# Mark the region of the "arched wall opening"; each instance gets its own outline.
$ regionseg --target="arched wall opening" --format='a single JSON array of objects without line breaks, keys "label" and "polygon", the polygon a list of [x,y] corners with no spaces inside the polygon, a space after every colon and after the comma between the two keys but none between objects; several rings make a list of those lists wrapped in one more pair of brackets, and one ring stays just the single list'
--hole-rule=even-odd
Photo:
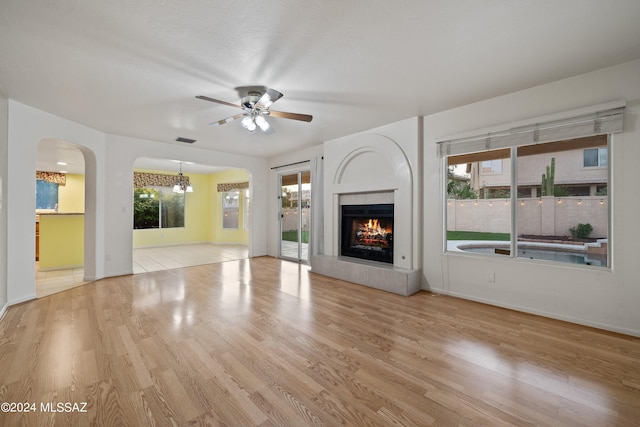
[{"label": "arched wall opening", "polygon": [[[96,157],[93,151],[87,147],[59,139],[45,138],[38,142],[36,157],[36,225],[38,232],[36,239],[36,251],[38,263],[36,279],[36,293],[38,297],[79,285],[97,279],[99,266],[96,237],[97,233],[97,200]],[[52,207],[49,202],[42,200],[38,193],[38,189],[48,187],[59,178],[64,185],[57,185],[56,204]]]},{"label": "arched wall opening", "polygon": [[[242,259],[250,256],[252,239],[251,190],[251,173],[245,169],[210,165],[175,159],[139,157],[133,163],[132,234],[132,269],[134,274],[163,269]],[[181,179],[192,187],[192,192],[179,192],[174,187]]]}]

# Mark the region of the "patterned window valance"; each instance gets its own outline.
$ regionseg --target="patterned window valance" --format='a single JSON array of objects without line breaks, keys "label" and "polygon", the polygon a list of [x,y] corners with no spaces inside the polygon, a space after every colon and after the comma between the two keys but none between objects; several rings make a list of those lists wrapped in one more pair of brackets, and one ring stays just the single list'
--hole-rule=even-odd
[{"label": "patterned window valance", "polygon": [[217,184],[217,191],[220,192],[224,192],[236,190],[248,189],[249,187],[249,182],[239,182],[235,183],[221,183]]},{"label": "patterned window valance", "polygon": [[[177,174],[172,175],[164,174],[149,173],[139,172],[134,172],[134,188],[141,188],[153,186],[169,187],[173,187],[175,185],[178,178]],[[185,175],[184,180],[186,185],[190,185],[189,177]]]},{"label": "patterned window valance", "polygon": [[41,171],[36,171],[36,179],[58,184],[63,186],[66,185],[66,175],[62,173]]}]

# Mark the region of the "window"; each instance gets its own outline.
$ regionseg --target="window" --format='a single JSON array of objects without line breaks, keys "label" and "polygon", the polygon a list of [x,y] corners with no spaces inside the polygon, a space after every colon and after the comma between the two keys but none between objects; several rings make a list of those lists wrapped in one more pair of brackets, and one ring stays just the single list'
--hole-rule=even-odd
[{"label": "window", "polygon": [[603,167],[608,165],[608,154],[607,147],[599,147],[595,148],[585,149],[583,155],[583,163],[584,167]]},{"label": "window", "polygon": [[230,191],[228,192],[223,192],[222,195],[223,217],[223,229],[239,229],[239,206],[240,191]]},{"label": "window", "polygon": [[[477,192],[477,199],[452,198],[451,179],[447,179],[446,222],[446,250],[492,253],[497,255],[586,265],[610,267],[608,240],[611,226],[609,211],[610,201],[608,157],[610,135],[624,131],[625,101],[616,101],[557,114],[541,119],[531,119],[529,124],[510,128],[506,126],[494,132],[479,132],[474,136],[438,141],[438,154],[445,159],[447,167],[466,164],[468,187],[466,193]],[[502,163],[503,174],[482,174],[484,166],[493,170],[494,160],[509,159]],[[485,209],[485,200],[488,205],[509,207],[503,211]],[[508,241],[503,243],[500,238],[508,234]],[[508,232],[504,231],[505,224],[509,224]]]},{"label": "window", "polygon": [[[538,179],[541,192],[532,190],[527,197],[519,197],[517,205],[517,256],[522,257],[597,266],[608,266],[607,243],[603,243],[608,238],[609,220],[606,196],[598,195],[595,190],[608,182],[608,172],[606,168],[595,171],[584,170],[579,167],[580,157],[586,159],[587,151],[598,156],[598,152],[607,153],[607,146],[581,150],[580,145],[587,143],[607,144],[607,136],[599,136],[590,141],[583,139],[577,139],[518,148],[518,168],[517,185],[519,194],[525,194],[524,188],[532,187]],[[590,187],[594,188],[593,195],[590,195]],[[603,167],[606,167],[606,155]]]},{"label": "window", "polygon": [[481,173],[484,174],[498,174],[502,173],[502,160],[500,159],[494,159],[496,160],[491,160],[483,161],[481,164]]},{"label": "window", "polygon": [[58,205],[58,184],[43,180],[36,180],[36,209],[46,209],[48,210],[57,209]]},{"label": "window", "polygon": [[134,189],[134,229],[180,228],[185,226],[184,216],[185,218],[185,193],[174,193],[171,188],[163,187],[145,187]]},{"label": "window", "polygon": [[[598,136],[516,147],[447,157],[448,175],[446,208],[447,212],[447,250],[472,252],[595,266],[608,267],[608,252],[609,216],[607,190],[609,173],[607,167],[608,135]],[[499,177],[481,176],[485,164],[494,164],[505,159],[505,173]],[[590,170],[581,167],[581,159],[587,160],[587,155],[602,168]],[[517,165],[517,174],[511,173],[512,155]],[[511,200],[511,189],[516,190],[517,197]],[[511,218],[516,218],[513,231]]]},{"label": "window", "polygon": [[[490,151],[465,155],[451,156],[447,158],[448,176],[447,181],[447,250],[458,250],[463,241],[485,241],[500,242],[497,247],[508,250],[510,246],[511,230],[510,181],[508,175],[482,176],[485,165],[493,165],[502,169],[502,160],[510,155],[510,149]],[[487,248],[485,250],[493,252],[494,248]],[[469,246],[475,245],[469,242]]]}]

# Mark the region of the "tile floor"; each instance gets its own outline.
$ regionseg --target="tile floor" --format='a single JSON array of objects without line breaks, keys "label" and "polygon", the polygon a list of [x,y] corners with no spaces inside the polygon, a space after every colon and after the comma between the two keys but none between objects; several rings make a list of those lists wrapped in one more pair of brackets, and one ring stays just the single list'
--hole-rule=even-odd
[{"label": "tile floor", "polygon": [[84,271],[82,267],[78,268],[52,271],[39,271],[39,262],[36,262],[36,296],[39,298],[76,287],[84,284],[88,282],[83,281]]},{"label": "tile floor", "polygon": [[[248,258],[248,247],[244,245],[213,244],[204,243],[200,244],[133,249],[133,270],[134,274],[213,263]],[[79,286],[88,282],[83,282],[84,268],[79,268],[41,272],[36,261],[36,294],[38,298]]]},{"label": "tile floor", "polygon": [[214,244],[202,243],[204,244],[185,245],[181,245],[166,247],[142,248],[133,250],[133,270],[134,274],[199,265],[216,263],[247,258],[248,256],[248,249],[247,245]]}]

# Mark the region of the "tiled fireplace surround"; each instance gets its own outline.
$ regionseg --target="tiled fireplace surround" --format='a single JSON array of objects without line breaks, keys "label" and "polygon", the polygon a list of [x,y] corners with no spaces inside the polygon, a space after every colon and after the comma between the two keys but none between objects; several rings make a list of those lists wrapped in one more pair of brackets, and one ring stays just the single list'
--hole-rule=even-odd
[{"label": "tiled fireplace surround", "polygon": [[[418,185],[416,169],[418,162],[418,119],[414,118],[363,133],[326,142],[324,146],[324,254],[311,256],[312,272],[407,296],[420,290],[421,282],[418,253],[419,236],[421,231],[417,219],[417,191]],[[375,204],[380,203],[394,203],[394,257],[393,264],[364,260],[340,255],[340,237],[341,233],[340,214],[342,205]]]}]

